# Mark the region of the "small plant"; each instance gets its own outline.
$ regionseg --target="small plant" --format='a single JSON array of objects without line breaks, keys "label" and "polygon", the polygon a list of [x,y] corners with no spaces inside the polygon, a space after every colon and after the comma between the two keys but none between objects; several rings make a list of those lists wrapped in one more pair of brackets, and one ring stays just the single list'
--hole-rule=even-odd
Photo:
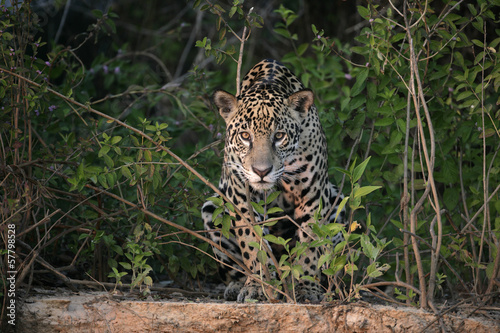
[{"label": "small plant", "polygon": [[[153,239],[155,237],[149,224],[145,223],[144,225],[139,225],[134,229],[133,238],[128,240],[125,246],[125,256],[128,260],[128,262],[119,262],[119,265],[131,272],[131,290],[138,286],[143,294],[150,294],[150,288],[153,284],[153,281],[150,275],[152,268],[147,262],[149,258],[153,256],[154,252],[159,253],[157,246],[157,241]],[[113,273],[120,278],[124,276],[123,272],[117,274],[117,270],[114,266]]]},{"label": "small plant", "polygon": [[403,293],[400,289],[396,287],[394,290],[397,299],[402,300],[416,307],[418,306],[418,302],[416,302],[414,301],[417,296],[415,292],[411,289],[406,293]]},{"label": "small plant", "polygon": [[[372,223],[370,213],[366,218],[366,231],[362,234],[351,233],[362,226],[354,218],[355,212],[364,207],[361,202],[366,196],[382,186],[360,186],[359,182],[361,179],[370,160],[370,157],[357,166],[355,160],[348,170],[336,169],[348,177],[351,185],[351,191],[349,196],[344,197],[339,206],[339,212],[348,203],[349,216],[347,229],[337,223],[330,224],[312,229],[325,240],[327,249],[318,262],[325,267],[323,272],[328,278],[327,295],[334,294],[338,295],[342,298],[346,297],[349,301],[352,297],[359,298],[359,290],[363,290],[363,285],[368,280],[382,276],[390,267],[387,263],[382,265],[379,261],[384,248],[391,243],[383,239],[379,239],[375,236],[376,230]],[[360,254],[364,254],[365,258],[369,260],[369,264],[362,274],[361,280],[358,282],[356,274],[360,260],[365,260]],[[333,249],[333,244],[327,242],[339,232],[343,233],[344,241],[338,244]],[[349,286],[343,287],[338,279],[339,275],[349,278]]]}]

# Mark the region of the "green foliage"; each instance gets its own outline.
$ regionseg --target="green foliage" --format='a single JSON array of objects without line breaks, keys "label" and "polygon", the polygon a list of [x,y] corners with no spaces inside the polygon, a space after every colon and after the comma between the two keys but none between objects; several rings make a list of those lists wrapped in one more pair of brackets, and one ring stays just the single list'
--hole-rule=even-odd
[{"label": "green foliage", "polygon": [[[322,115],[327,133],[334,133],[335,142],[328,141],[334,158],[345,156],[345,150],[337,151],[339,142],[353,140],[360,145],[353,147],[354,157],[370,154],[372,168],[365,173],[366,182],[383,187],[383,192],[378,191],[370,198],[381,207],[372,206],[372,218],[381,222],[398,209],[404,181],[408,186],[412,198],[419,198],[427,184],[427,173],[433,173],[439,201],[445,209],[448,223],[443,223],[443,234],[456,235],[458,225],[463,233],[473,211],[483,216],[477,220],[477,231],[489,224],[495,236],[475,232],[471,244],[462,237],[443,237],[440,255],[451,260],[458,259],[463,269],[453,274],[446,268],[442,268],[450,280],[465,278],[487,268],[479,262],[485,262],[492,268],[496,251],[495,246],[489,247],[489,255],[481,258],[472,256],[473,248],[488,238],[491,245],[499,234],[498,223],[499,211],[492,208],[486,216],[478,210],[499,182],[498,173],[499,111],[497,110],[500,67],[497,49],[500,39],[500,35],[493,22],[498,22],[498,16],[494,14],[496,6],[484,1],[455,8],[445,6],[439,15],[429,7],[425,15],[413,4],[408,4],[408,20],[415,23],[409,27],[394,8],[389,7],[384,15],[378,5],[358,6],[359,13],[367,21],[356,39],[356,45],[347,50],[341,46],[330,42],[322,30],[313,25],[312,30],[315,35],[316,49],[327,55],[343,53],[358,62],[346,61],[343,65],[347,70],[344,76],[337,75],[338,84],[342,86],[341,92],[337,97],[336,121],[327,113]],[[421,146],[422,139],[414,104],[417,99],[428,109],[428,117],[420,110],[427,147],[435,143],[436,151],[431,171],[424,159]],[[436,226],[427,224],[434,209],[429,202],[424,207],[415,227],[420,237],[429,240],[429,232],[436,233]],[[396,229],[383,231],[400,247],[406,243],[398,231],[410,228],[391,219]],[[422,93],[417,96],[417,85],[411,63],[411,48],[414,47]],[[375,188],[351,187],[351,210],[361,208],[352,193],[362,194]],[[417,262],[411,260],[410,274],[417,272]],[[417,199],[405,203],[411,210]],[[428,129],[432,124],[434,137],[428,135]],[[317,100],[323,100],[322,91],[318,90]],[[435,278],[439,286],[443,279]],[[355,171],[353,162],[349,170]],[[346,174],[346,170],[334,169]],[[325,72],[334,72],[326,67]],[[492,203],[498,200],[497,193]],[[302,57],[300,63],[306,63]]]},{"label": "green foliage", "polygon": [[132,270],[132,277],[131,290],[136,286],[142,286],[143,283],[146,287],[145,293],[150,293],[149,289],[153,284],[153,280],[149,275],[153,268],[147,263],[149,257],[153,256],[153,252],[159,254],[160,252],[157,246],[157,242],[153,233],[150,225],[146,223],[144,226],[139,225],[134,229],[133,239],[127,240],[125,256],[130,262],[119,262],[120,265],[127,270]]},{"label": "green foliage", "polygon": [[[206,56],[213,56],[219,64],[223,63],[228,56],[237,62],[235,56],[237,52],[233,44],[227,45],[227,37],[226,35],[228,31],[242,43],[249,39],[245,32],[240,37],[237,32],[238,28],[242,23],[245,28],[251,29],[254,28],[262,28],[264,22],[261,16],[252,12],[252,8],[246,14],[243,9],[243,1],[238,0],[234,0],[228,13],[220,4],[214,4],[210,1],[204,1],[198,0],[193,4],[193,8],[199,8],[200,11],[208,11],[217,17],[216,22],[216,27],[219,34],[218,36],[219,40],[216,46],[212,46],[212,40],[206,37],[196,42],[196,47],[203,48]],[[238,13],[238,18],[236,22],[230,24],[229,20],[233,18],[236,13]],[[202,1],[205,4],[201,5]]]},{"label": "green foliage", "polygon": [[[217,135],[217,128],[199,128],[199,115],[206,113],[207,75],[194,69],[184,88],[174,92],[169,86],[162,85],[161,74],[148,61],[136,61],[128,44],[112,44],[108,53],[101,53],[88,64],[79,58],[79,51],[99,43],[102,37],[116,34],[113,13],[94,12],[95,18],[76,46],[51,45],[41,40],[39,21],[26,1],[14,7],[2,4],[0,35],[0,119],[2,151],[1,155],[2,199],[8,206],[2,207],[2,221],[15,222],[18,233],[27,230],[19,239],[37,249],[40,255],[56,267],[61,265],[51,253],[63,253],[73,258],[71,265],[86,268],[78,270],[80,279],[89,277],[101,281],[111,278],[119,285],[125,282],[148,293],[154,278],[173,279],[181,286],[188,280],[181,278],[188,273],[191,278],[199,278],[201,273],[209,275],[205,268],[215,266],[201,252],[182,245],[191,244],[206,252],[208,245],[185,233],[176,235],[175,242],[159,242],[158,236],[178,231],[175,225],[188,226],[194,230],[202,228],[198,209],[206,195],[205,185],[184,169],[166,151],[157,149],[171,144],[172,135],[178,137],[186,130],[197,131],[207,140]],[[180,148],[182,158],[208,169],[218,160],[213,152],[200,156],[194,152],[206,143],[200,142],[198,147]],[[162,105],[172,110],[170,116],[161,118],[150,115]],[[168,225],[150,217],[144,211],[175,222]],[[116,121],[94,115],[96,109]],[[37,234],[51,241],[39,244]],[[126,120],[128,127],[118,126],[117,121]]]}]

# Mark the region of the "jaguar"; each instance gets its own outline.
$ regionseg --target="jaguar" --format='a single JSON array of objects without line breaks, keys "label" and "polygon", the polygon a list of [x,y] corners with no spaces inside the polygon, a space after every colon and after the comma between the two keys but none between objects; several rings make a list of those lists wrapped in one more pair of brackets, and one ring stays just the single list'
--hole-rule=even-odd
[{"label": "jaguar", "polygon": [[[214,224],[214,214],[218,206],[211,200],[206,201],[201,210],[204,226],[210,238],[255,275],[261,276],[263,269],[255,244],[260,238],[250,223],[261,223],[266,218],[249,205],[250,201],[259,202],[275,191],[280,192],[273,202],[274,206],[281,208],[282,213],[290,218],[280,219],[275,225],[263,228],[263,233],[290,240],[290,249],[298,242],[309,242],[313,240],[312,223],[345,223],[345,211],[341,210],[337,215],[338,206],[343,197],[336,186],[328,180],[328,160],[326,137],[320,122],[312,91],[305,88],[298,78],[286,67],[276,60],[266,59],[255,65],[246,75],[241,83],[241,93],[237,96],[223,90],[215,91],[212,99],[226,125],[224,157],[219,185],[219,190],[238,210],[227,209],[224,213],[232,216],[230,237],[226,238]],[[241,302],[251,299],[265,299],[267,293],[254,277],[244,274],[229,256],[214,247],[214,253],[223,264],[219,268],[226,280],[225,299]],[[295,296],[298,302],[319,302],[323,293],[320,283],[321,268],[318,264],[321,248],[309,247],[299,260],[305,274],[315,278],[297,281]],[[268,244],[278,259],[283,252],[283,246]],[[331,239],[335,245],[344,239],[340,232]],[[322,219],[314,218],[318,211]]]}]

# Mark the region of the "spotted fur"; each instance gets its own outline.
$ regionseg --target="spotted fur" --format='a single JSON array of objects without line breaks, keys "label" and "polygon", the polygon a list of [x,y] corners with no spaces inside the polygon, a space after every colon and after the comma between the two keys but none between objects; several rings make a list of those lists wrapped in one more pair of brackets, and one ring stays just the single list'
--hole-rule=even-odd
[{"label": "spotted fur", "polygon": [[[325,217],[335,203],[341,202],[342,196],[328,178],[327,148],[325,136],[314,104],[312,91],[306,89],[292,72],[276,60],[263,60],[251,69],[241,84],[241,94],[236,97],[229,93],[221,90],[215,92],[213,100],[226,124],[225,154],[219,188],[246,217],[250,217],[247,200],[258,202],[271,192],[277,190],[281,193],[275,202],[296,224],[285,218],[272,227],[265,228],[264,232],[292,240],[291,247],[296,241],[305,242],[311,241],[311,223],[315,223],[314,215],[322,203],[321,216]],[[228,239],[223,237],[219,231],[209,233],[210,237],[242,262],[255,274],[261,274],[261,266],[257,259],[257,250],[248,244],[257,239],[253,230],[240,217],[235,215],[233,235]],[[255,280],[221,264],[221,269],[228,279],[225,294],[226,300],[264,299],[263,289]],[[299,281],[296,291],[297,301],[318,301],[323,297],[319,284],[308,281]],[[300,260],[304,274],[319,278],[321,269],[317,265],[320,254],[318,248],[310,248]],[[213,202],[207,201],[201,210],[206,230],[214,230],[213,215],[216,208]],[[235,265],[221,250],[213,249],[219,259],[228,264]],[[273,251],[278,260],[283,249],[273,245]],[[255,222],[261,222],[264,218],[254,210]],[[245,183],[249,185],[251,198],[247,198]],[[336,206],[329,218],[333,220],[338,212]],[[333,242],[338,244],[343,238],[339,233]],[[344,214],[342,210],[336,222],[343,222]]]}]

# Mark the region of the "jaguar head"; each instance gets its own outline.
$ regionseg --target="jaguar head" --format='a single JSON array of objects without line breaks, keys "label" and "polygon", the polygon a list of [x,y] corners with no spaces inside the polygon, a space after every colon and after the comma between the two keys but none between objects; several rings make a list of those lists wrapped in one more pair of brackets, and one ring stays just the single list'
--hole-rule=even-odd
[{"label": "jaguar head", "polygon": [[225,161],[225,166],[234,173],[244,182],[248,182],[253,189],[259,191],[271,189],[280,181],[287,170],[287,166],[294,163],[294,154],[297,149],[301,132],[301,125],[313,103],[313,93],[309,90],[303,90],[286,97],[279,94],[273,94],[271,90],[252,90],[238,97],[222,90],[214,92],[213,100],[226,124]]}]

